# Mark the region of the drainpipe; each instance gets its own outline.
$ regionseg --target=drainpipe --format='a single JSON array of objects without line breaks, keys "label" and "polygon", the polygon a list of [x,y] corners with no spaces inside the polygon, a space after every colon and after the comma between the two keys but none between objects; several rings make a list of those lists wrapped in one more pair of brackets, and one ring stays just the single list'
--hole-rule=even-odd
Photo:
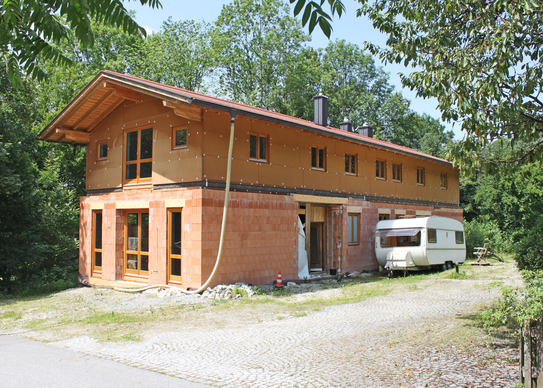
[{"label": "drainpipe", "polygon": [[[199,289],[191,291],[180,289],[178,290],[186,294],[195,294],[203,292],[211,282],[215,276],[222,258],[222,254],[224,245],[224,239],[229,202],[230,194],[231,169],[233,149],[235,124],[236,111],[232,109],[231,113],[230,136],[228,153],[227,174],[225,194],[224,206],[220,237],[219,246],[216,263],[210,276],[204,284]],[[134,292],[141,292],[153,288],[172,288],[176,286],[164,285],[151,285],[149,286],[137,289],[114,288],[114,290],[133,293]]]}]

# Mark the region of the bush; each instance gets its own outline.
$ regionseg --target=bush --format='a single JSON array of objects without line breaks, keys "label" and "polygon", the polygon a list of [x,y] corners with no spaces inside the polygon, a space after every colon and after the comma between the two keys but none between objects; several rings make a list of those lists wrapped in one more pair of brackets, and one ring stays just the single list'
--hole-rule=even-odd
[{"label": "bush", "polygon": [[485,243],[489,243],[489,250],[496,252],[505,252],[509,251],[510,242],[505,237],[495,221],[487,220],[475,219],[469,222],[464,220],[464,225],[467,257],[470,258],[473,254],[475,247],[482,247]]},{"label": "bush", "polygon": [[506,326],[512,329],[520,327],[528,320],[539,319],[543,316],[543,271],[523,271],[522,273],[525,283],[525,288],[504,287],[502,290],[502,298],[492,307],[482,312],[481,317],[484,328]]},{"label": "bush", "polygon": [[518,265],[521,270],[529,270],[534,271],[543,270],[543,218],[540,218],[533,228],[529,230],[516,246],[515,259],[517,261]]}]

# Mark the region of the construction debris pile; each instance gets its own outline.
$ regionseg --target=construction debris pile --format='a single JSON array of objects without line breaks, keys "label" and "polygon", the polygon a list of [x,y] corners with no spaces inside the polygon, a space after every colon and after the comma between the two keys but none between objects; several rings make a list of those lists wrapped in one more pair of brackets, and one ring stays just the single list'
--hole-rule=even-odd
[{"label": "construction debris pile", "polygon": [[202,297],[212,299],[233,299],[248,298],[252,297],[255,293],[256,287],[251,286],[243,283],[238,283],[231,285],[218,285],[213,288],[209,287],[202,293]]}]

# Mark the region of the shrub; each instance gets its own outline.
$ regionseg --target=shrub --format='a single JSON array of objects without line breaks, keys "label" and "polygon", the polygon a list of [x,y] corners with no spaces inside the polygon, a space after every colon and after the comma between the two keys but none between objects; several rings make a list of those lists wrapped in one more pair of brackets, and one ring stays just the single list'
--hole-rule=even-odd
[{"label": "shrub", "polygon": [[517,262],[520,269],[530,270],[532,271],[543,270],[543,218],[539,218],[534,227],[528,231],[516,246],[515,259]]},{"label": "shrub", "polygon": [[481,313],[484,328],[504,326],[511,328],[517,328],[523,325],[528,320],[543,318],[543,271],[538,271],[523,271],[522,273],[525,283],[525,287],[521,288],[514,288],[509,286],[502,289],[502,297],[495,305]]},{"label": "shrub", "polygon": [[493,220],[475,219],[469,222],[464,220],[464,225],[466,246],[466,250],[468,258],[472,256],[475,247],[482,247],[485,243],[489,243],[489,247],[491,251],[502,252],[507,252],[509,249],[509,243],[508,239],[504,238],[504,234],[499,228],[497,223]]}]

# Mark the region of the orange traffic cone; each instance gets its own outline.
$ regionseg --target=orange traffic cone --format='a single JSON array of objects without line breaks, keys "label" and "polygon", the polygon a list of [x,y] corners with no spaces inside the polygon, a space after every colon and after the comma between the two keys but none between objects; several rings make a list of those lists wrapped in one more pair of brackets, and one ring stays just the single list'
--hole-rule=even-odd
[{"label": "orange traffic cone", "polygon": [[276,287],[283,287],[282,279],[281,270],[279,270],[276,283]]}]

